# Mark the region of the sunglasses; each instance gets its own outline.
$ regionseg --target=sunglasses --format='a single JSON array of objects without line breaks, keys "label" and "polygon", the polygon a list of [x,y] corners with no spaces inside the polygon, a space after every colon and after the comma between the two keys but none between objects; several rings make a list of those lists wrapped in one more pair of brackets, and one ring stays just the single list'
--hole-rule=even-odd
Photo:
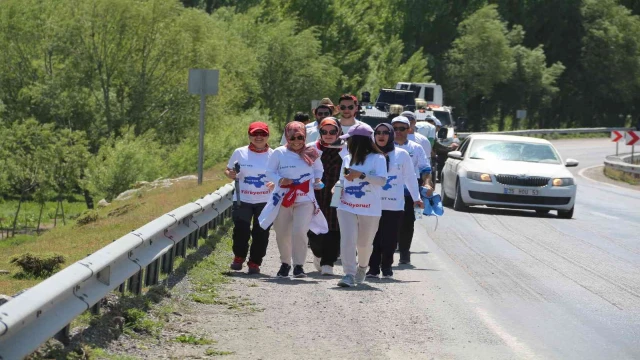
[{"label": "sunglasses", "polygon": [[390,131],[375,131],[374,134],[377,135],[390,135]]},{"label": "sunglasses", "polygon": [[330,112],[317,112],[316,115],[319,116],[327,117],[330,116]]},{"label": "sunglasses", "polygon": [[340,105],[340,109],[343,110],[350,109],[348,110],[352,110],[356,107],[353,105],[346,106],[344,105]]},{"label": "sunglasses", "polygon": [[403,132],[409,129],[407,128],[409,127],[395,127],[393,128],[395,132]]},{"label": "sunglasses", "polygon": [[258,136],[262,137],[266,137],[270,135],[269,134],[265,132],[260,131],[256,132],[255,132],[251,134],[248,134],[253,137],[258,137]]},{"label": "sunglasses", "polygon": [[301,141],[305,140],[305,137],[301,135],[297,135],[299,136],[294,136],[289,139],[290,141],[294,141],[297,140]]},{"label": "sunglasses", "polygon": [[328,135],[326,134],[334,135],[338,134],[338,130],[334,129],[332,130],[321,130],[319,131],[321,135]]}]

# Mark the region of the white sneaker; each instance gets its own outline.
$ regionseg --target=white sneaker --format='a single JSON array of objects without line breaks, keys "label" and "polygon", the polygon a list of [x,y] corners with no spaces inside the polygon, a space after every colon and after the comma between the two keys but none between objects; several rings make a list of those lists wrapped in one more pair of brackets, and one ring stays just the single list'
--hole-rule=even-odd
[{"label": "white sneaker", "polygon": [[321,275],[331,276],[334,275],[333,268],[332,266],[327,265],[323,265],[321,268]]},{"label": "white sneaker", "polygon": [[367,267],[362,267],[358,266],[357,272],[355,276],[355,281],[358,285],[359,284],[363,283],[366,276]]},{"label": "white sneaker", "polygon": [[313,263],[317,271],[320,272],[322,270],[321,263],[321,258],[319,257],[314,256],[314,258]]}]

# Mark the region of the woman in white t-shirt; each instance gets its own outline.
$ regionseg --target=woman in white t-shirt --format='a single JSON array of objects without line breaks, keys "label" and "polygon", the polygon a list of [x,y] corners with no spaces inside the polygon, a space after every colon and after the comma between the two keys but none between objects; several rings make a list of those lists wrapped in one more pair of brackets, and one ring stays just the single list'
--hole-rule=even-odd
[{"label": "woman in white t-shirt", "polygon": [[[235,150],[228,162],[225,174],[228,178],[234,180],[238,178],[240,203],[233,211],[234,230],[232,234],[234,258],[230,266],[231,270],[241,270],[249,252],[248,271],[249,275],[260,273],[260,267],[268,245],[269,229],[262,229],[258,222],[258,218],[266,204],[274,187],[273,183],[267,181],[266,174],[266,165],[273,150],[268,146],[269,132],[268,125],[262,122],[255,122],[250,124],[248,131],[250,144]],[[240,169],[239,174],[234,170],[237,162]],[[249,241],[252,237],[251,246],[249,250]]]},{"label": "woman in white t-shirt", "polygon": [[351,127],[346,135],[340,137],[348,140],[347,147],[350,154],[344,157],[340,179],[343,187],[340,202],[337,209],[337,214],[340,227],[341,237],[340,250],[344,275],[337,284],[342,287],[351,287],[364,281],[368,264],[372,251],[373,240],[377,230],[381,214],[381,202],[382,188],[385,184],[387,179],[387,166],[385,158],[372,139],[373,130],[366,123],[360,123]]},{"label": "woman in white t-shirt", "polygon": [[383,277],[388,278],[393,277],[392,265],[395,251],[398,241],[398,236],[403,218],[405,206],[404,188],[407,188],[413,200],[413,206],[425,207],[421,200],[413,162],[407,151],[394,145],[394,131],[392,125],[387,123],[381,123],[374,129],[374,139],[376,144],[386,156],[388,164],[388,171],[386,183],[382,188],[382,213],[378,229],[373,242],[373,251],[369,263],[369,270],[366,277],[378,278],[381,268]]},{"label": "woman in white t-shirt", "polygon": [[306,134],[305,125],[300,122],[294,121],[287,124],[285,128],[286,145],[278,147],[270,157],[267,166],[267,177],[279,187],[276,193],[280,193],[279,189],[286,189],[287,193],[280,199],[274,199],[275,202],[281,202],[278,212],[273,223],[282,265],[276,276],[284,278],[288,276],[293,264],[293,277],[306,277],[303,266],[306,260],[308,245],[307,232],[310,228],[311,218],[315,215],[316,203],[313,188],[319,187],[323,173],[323,169],[318,152],[315,147],[306,145]]}]

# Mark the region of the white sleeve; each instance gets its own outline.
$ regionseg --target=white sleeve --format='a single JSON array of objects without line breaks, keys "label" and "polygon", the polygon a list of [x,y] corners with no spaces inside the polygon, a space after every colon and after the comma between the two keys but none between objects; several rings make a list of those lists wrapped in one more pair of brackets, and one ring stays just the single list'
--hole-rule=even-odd
[{"label": "white sleeve", "polygon": [[279,151],[274,151],[269,157],[267,164],[266,171],[266,175],[269,181],[274,182],[272,183],[278,184],[281,177],[278,170],[279,168],[280,156],[283,154]]},{"label": "white sleeve", "polygon": [[382,155],[380,155],[375,157],[374,167],[375,175],[367,175],[366,180],[370,183],[377,186],[385,186],[387,179],[387,167],[386,158]]},{"label": "white sleeve", "polygon": [[415,170],[410,157],[405,153],[397,153],[402,167],[402,174],[405,186],[406,186],[413,200],[416,201],[420,200],[420,195],[418,187],[417,179],[417,175],[415,174]]},{"label": "white sleeve", "polygon": [[425,152],[427,163],[430,167],[430,158],[432,150],[432,146],[428,138],[424,137],[423,137],[421,146],[422,144],[423,149]]},{"label": "white sleeve", "polygon": [[227,165],[227,169],[234,169],[234,164],[237,160],[238,162],[239,149],[236,149],[232,154],[229,160]]},{"label": "white sleeve", "polygon": [[419,178],[427,169],[430,169],[430,165],[427,161],[427,157],[421,145],[416,147],[415,155],[417,158],[417,166],[420,173],[421,174],[417,174]]},{"label": "white sleeve", "polygon": [[323,173],[324,171],[320,156],[314,161],[314,162],[312,165],[313,170],[315,179],[322,179]]}]

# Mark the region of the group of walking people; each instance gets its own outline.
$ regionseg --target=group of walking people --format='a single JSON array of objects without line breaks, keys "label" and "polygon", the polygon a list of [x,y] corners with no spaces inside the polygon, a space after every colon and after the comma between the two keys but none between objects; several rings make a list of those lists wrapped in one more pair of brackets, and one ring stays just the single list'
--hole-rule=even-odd
[{"label": "group of walking people", "polygon": [[323,275],[334,275],[334,265],[340,257],[344,275],[337,284],[343,287],[351,287],[363,282],[366,278],[393,277],[392,268],[395,250],[399,248],[401,264],[410,264],[410,248],[413,235],[416,208],[423,208],[419,187],[424,185],[428,194],[432,192],[432,185],[429,180],[431,145],[430,140],[415,132],[415,115],[411,112],[404,112],[387,123],[381,123],[374,128],[356,119],[359,109],[357,97],[349,94],[340,96],[337,108],[329,99],[324,99],[314,110],[315,121],[305,124],[297,120],[286,124],[280,148],[271,149],[268,144],[270,132],[267,123],[253,122],[248,129],[249,145],[234,150],[225,171],[226,176],[237,181],[240,201],[233,211],[233,245],[234,259],[230,266],[234,270],[241,270],[246,260],[249,274],[260,273],[260,267],[267,248],[270,228],[274,228],[281,261],[278,277],[306,277],[304,266],[309,246],[314,254],[314,266]]}]

